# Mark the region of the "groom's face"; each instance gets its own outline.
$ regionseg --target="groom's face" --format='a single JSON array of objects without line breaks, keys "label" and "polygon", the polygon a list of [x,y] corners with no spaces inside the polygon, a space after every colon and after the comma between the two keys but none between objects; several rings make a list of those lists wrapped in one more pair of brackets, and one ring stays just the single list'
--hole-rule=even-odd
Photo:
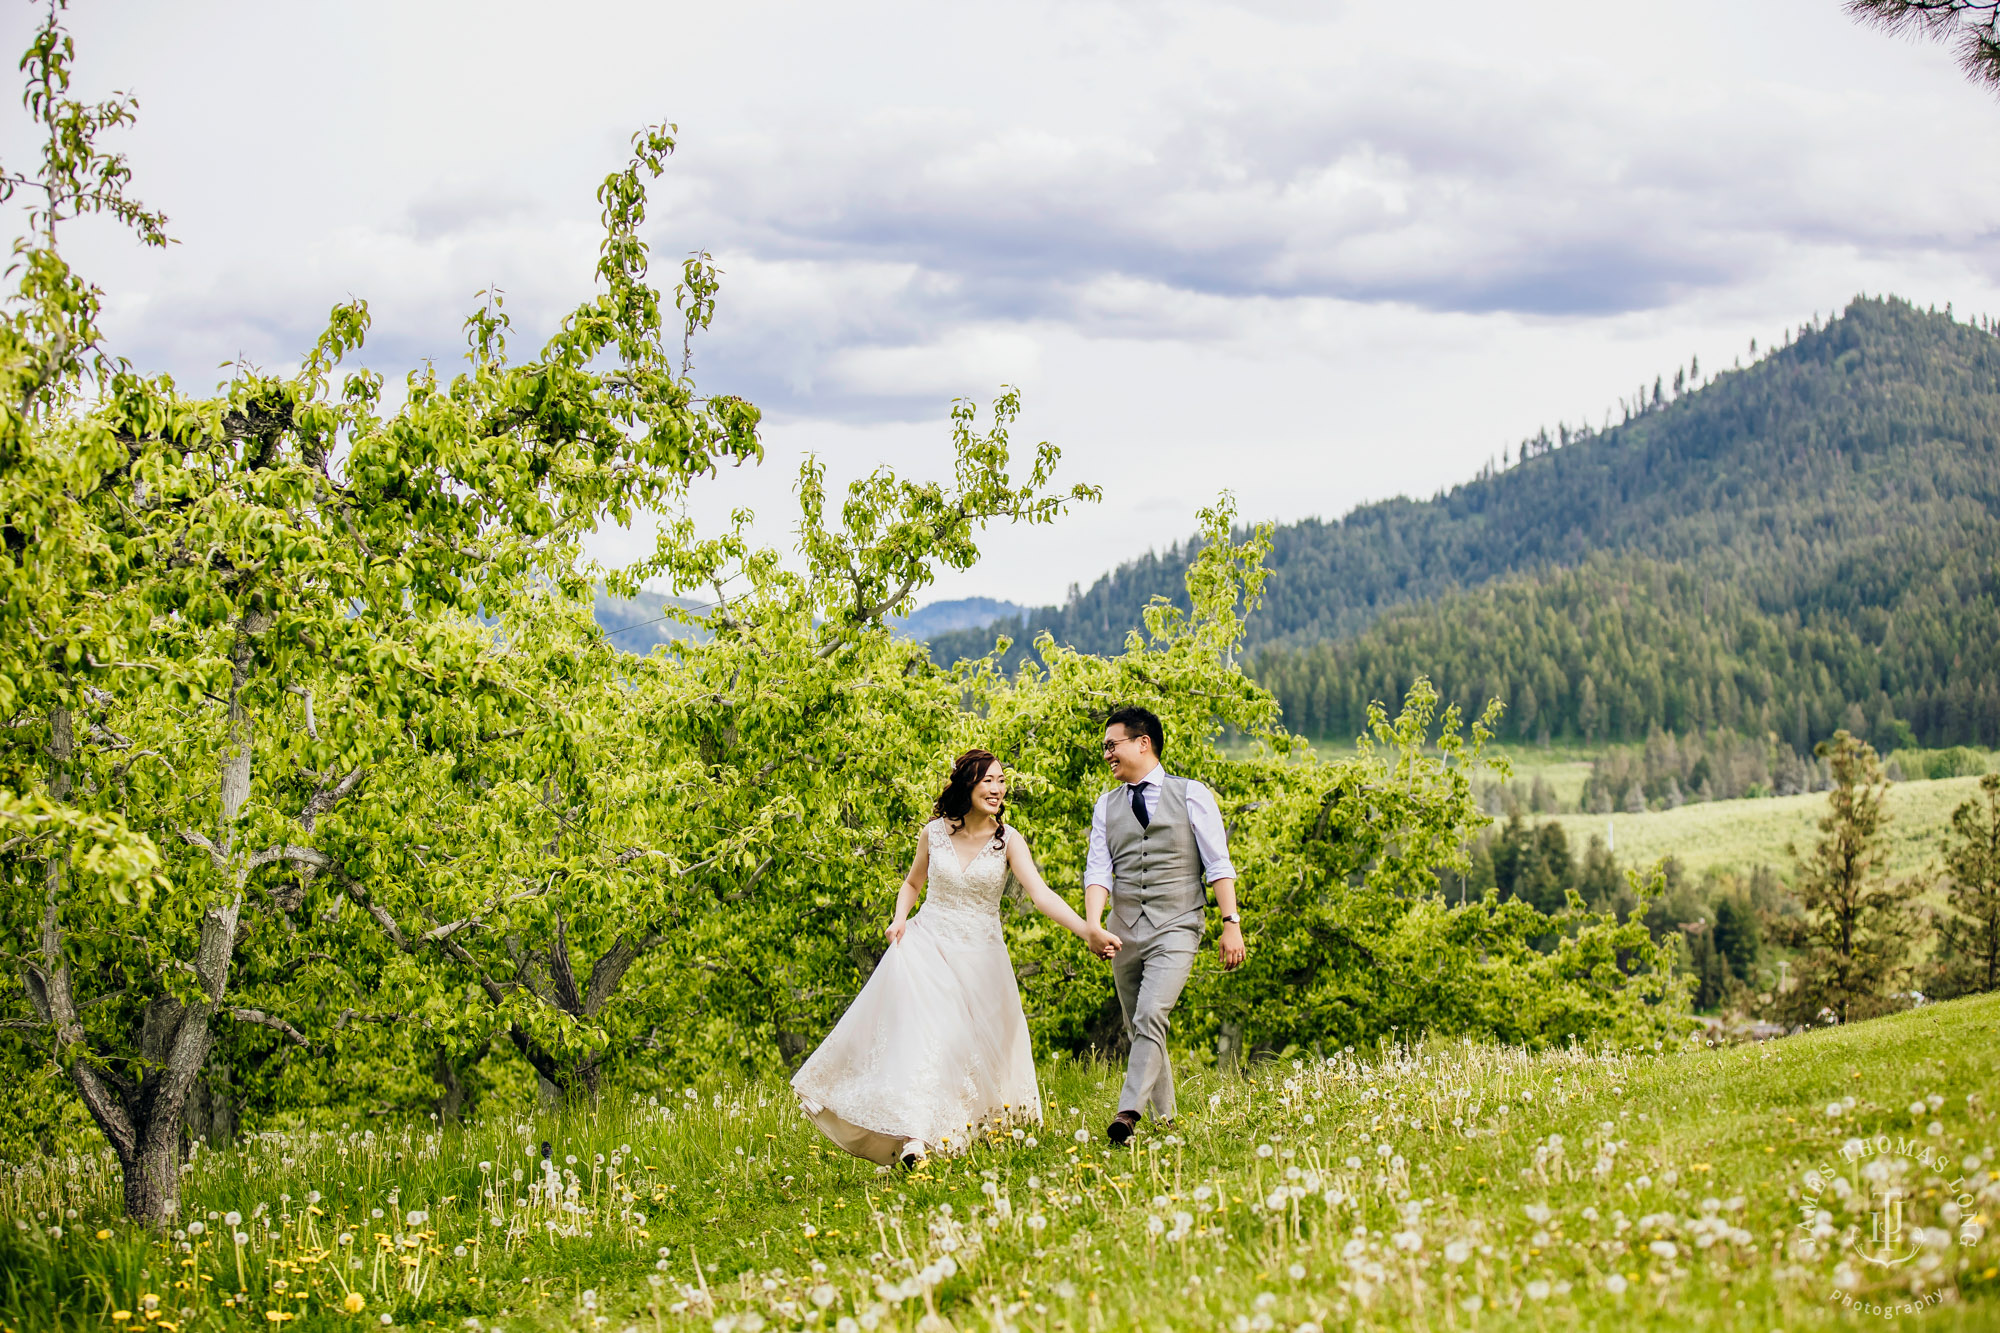
[{"label": "groom's face", "polygon": [[1151,771],[1154,763],[1150,739],[1142,734],[1134,735],[1120,722],[1107,726],[1103,744],[1103,754],[1110,767],[1113,777],[1122,782],[1134,781]]}]

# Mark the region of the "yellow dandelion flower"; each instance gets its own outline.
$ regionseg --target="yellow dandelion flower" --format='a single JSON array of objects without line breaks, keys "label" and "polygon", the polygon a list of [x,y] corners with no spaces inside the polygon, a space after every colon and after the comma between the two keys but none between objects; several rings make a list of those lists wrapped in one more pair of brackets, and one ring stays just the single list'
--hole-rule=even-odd
[{"label": "yellow dandelion flower", "polygon": [[120,1310],[112,1311],[111,1318],[116,1322],[122,1322],[129,1321],[132,1316],[132,1312],[128,1310]]},{"label": "yellow dandelion flower", "polygon": [[342,1302],[342,1308],[349,1313],[359,1313],[365,1308],[366,1302],[361,1293],[350,1291]]},{"label": "yellow dandelion flower", "polygon": [[95,1234],[95,1238],[100,1241],[111,1239],[113,1234],[111,1230],[107,1229],[100,1229]]}]

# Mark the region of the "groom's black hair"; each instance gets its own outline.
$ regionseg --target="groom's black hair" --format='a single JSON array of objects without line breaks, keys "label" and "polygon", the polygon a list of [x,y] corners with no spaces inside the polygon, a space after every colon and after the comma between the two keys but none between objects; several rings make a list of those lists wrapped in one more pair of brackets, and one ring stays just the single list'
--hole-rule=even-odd
[{"label": "groom's black hair", "polygon": [[1126,706],[1113,711],[1107,719],[1107,726],[1115,724],[1124,726],[1129,736],[1144,735],[1150,739],[1156,759],[1163,760],[1164,748],[1164,735],[1161,721],[1152,711],[1140,706]]}]

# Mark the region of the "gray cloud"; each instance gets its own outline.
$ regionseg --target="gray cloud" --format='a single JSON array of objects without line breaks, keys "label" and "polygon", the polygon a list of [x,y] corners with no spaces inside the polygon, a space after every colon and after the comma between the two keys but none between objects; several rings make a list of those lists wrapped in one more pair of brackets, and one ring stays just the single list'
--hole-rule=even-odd
[{"label": "gray cloud", "polygon": [[[727,273],[716,330],[696,354],[705,385],[749,395],[776,413],[859,421],[933,417],[943,399],[1036,371],[1050,334],[1212,347],[1245,344],[1328,306],[1591,325],[1718,300],[1822,254],[1915,263],[1945,253],[2000,271],[2000,186],[1948,166],[1955,150],[1938,137],[1911,138],[1909,83],[1858,84],[1840,68],[1798,69],[1741,8],[1695,5],[1680,31],[1552,0],[1548,33],[1474,11],[1439,12],[1434,40],[1404,41],[1406,24],[1379,8],[1258,0],[1233,5],[1140,3],[1052,8],[1026,41],[986,31],[991,15],[962,14],[950,56],[896,46],[910,26],[896,10],[833,23],[808,61],[735,69],[704,86],[674,74],[669,100],[683,99],[683,150],[659,188],[652,232],[663,286],[689,246],[712,248]],[[480,60],[437,67],[434,102],[384,103],[375,137],[324,130],[348,187],[331,210],[273,214],[125,304],[128,350],[162,365],[212,364],[216,346],[276,363],[302,351],[327,305],[358,293],[376,310],[370,361],[454,360],[475,290],[505,287],[526,347],[591,287],[594,173],[617,166],[631,99],[600,104],[551,95],[544,51],[497,25]],[[478,151],[408,156],[376,176],[376,162],[456,117],[483,136]],[[324,124],[346,127],[379,101],[357,73]],[[1837,15],[1823,20],[1827,38],[1884,61],[1893,48],[1859,40]],[[715,21],[739,36],[774,20],[748,10]],[[687,15],[647,12],[656,48]],[[648,47],[637,26],[608,61]],[[1797,22],[1815,0],[1789,0],[1784,22]]]},{"label": "gray cloud", "polygon": [[1108,337],[1227,338],[1234,324],[1225,307],[1311,300],[1399,304],[1435,312],[1588,319],[1654,309],[1743,280],[1802,230],[1816,230],[1815,244],[1856,244],[1889,229],[1879,210],[1844,213],[1845,199],[1811,206],[1811,168],[1767,144],[1690,149],[1729,141],[1711,115],[1605,111],[1601,90],[1461,72],[1414,79],[1395,69],[1373,82],[1279,96],[1213,96],[1199,114],[1158,109],[1146,138],[986,129],[940,117],[880,116],[837,133],[771,133],[709,146],[676,191],[671,230],[714,236],[745,265],[744,281],[726,296],[717,363],[752,378],[775,405],[805,404],[838,414],[935,409],[934,385],[914,380],[908,396],[850,395],[826,369],[838,350],[923,345],[958,327],[1045,322]]}]

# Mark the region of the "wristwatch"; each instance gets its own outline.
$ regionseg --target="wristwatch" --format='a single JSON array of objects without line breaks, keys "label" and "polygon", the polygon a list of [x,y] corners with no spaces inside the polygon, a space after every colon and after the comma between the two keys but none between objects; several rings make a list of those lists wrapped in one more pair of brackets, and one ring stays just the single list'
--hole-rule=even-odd
[{"label": "wristwatch", "polygon": [[1223,915],[1219,918],[1222,923],[1229,924],[1241,924],[1241,918],[1240,912]]}]

